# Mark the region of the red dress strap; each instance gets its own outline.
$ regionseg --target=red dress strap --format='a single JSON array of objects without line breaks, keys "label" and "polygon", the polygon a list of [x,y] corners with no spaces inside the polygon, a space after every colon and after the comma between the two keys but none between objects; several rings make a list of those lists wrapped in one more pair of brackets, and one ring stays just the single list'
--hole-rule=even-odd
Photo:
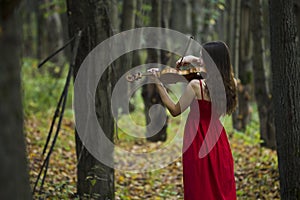
[{"label": "red dress strap", "polygon": [[200,86],[201,94],[201,98],[203,101],[203,93],[202,86],[202,82],[203,81],[199,80],[200,82]]}]

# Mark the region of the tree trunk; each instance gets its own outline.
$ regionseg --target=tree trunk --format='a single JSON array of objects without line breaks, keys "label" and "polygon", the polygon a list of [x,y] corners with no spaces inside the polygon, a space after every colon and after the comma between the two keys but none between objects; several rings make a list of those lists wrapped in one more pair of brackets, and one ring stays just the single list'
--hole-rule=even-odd
[{"label": "tree trunk", "polygon": [[[46,26],[49,28],[42,30],[47,33],[46,34],[47,38],[44,42],[48,43],[47,47],[49,48],[45,51],[47,54],[47,56],[54,52],[59,48],[63,46],[64,42],[64,38],[62,25],[62,21],[60,15],[57,13],[52,14],[54,15],[49,16],[46,20]],[[50,67],[49,65],[48,70],[53,77],[61,77],[63,70],[64,65],[67,61],[65,57],[64,51],[62,51],[53,58],[50,60],[57,66]]]},{"label": "tree trunk", "polygon": [[47,51],[46,50],[48,49],[47,44],[46,36],[47,32],[44,30],[47,30],[46,25],[46,18],[44,17],[44,13],[46,13],[46,10],[41,10],[42,5],[46,3],[47,0],[40,0],[42,1],[37,1],[35,6],[36,6],[37,24],[37,58],[40,59],[46,58],[48,55]]},{"label": "tree trunk", "polygon": [[293,0],[280,0],[276,1],[269,1],[270,5],[270,23],[271,27],[270,31],[271,35],[271,56],[273,80],[273,96],[275,115],[275,122],[277,146],[280,180],[280,191],[282,200],[293,200],[300,199],[300,114],[300,72],[299,59],[297,59],[299,48],[297,48],[297,34],[296,17],[293,8]]},{"label": "tree trunk", "polygon": [[[59,48],[63,46],[64,40],[63,30],[61,17],[59,13],[55,12],[52,14],[54,8],[45,5],[49,4],[51,2],[48,0],[41,0],[36,3],[37,9],[36,7],[37,13],[37,21],[38,55],[38,59],[43,60],[52,53]],[[60,77],[66,60],[64,52],[60,52],[60,53],[50,60],[57,66],[48,66],[47,70],[48,70],[53,77]]]},{"label": "tree trunk", "polygon": [[228,31],[226,30],[231,28],[227,27],[227,23],[229,16],[229,14],[231,13],[227,12],[226,7],[229,5],[225,5],[224,9],[220,9],[220,7],[218,11],[215,11],[219,13],[218,19],[217,17],[215,28],[215,31],[214,31],[218,40],[225,41],[227,41],[228,35]]},{"label": "tree trunk", "polygon": [[[300,39],[300,4],[299,0],[294,0],[294,12],[296,16],[296,22],[298,37],[298,48],[300,48],[300,41],[299,43]],[[300,59],[300,50],[298,53],[298,59]]]},{"label": "tree trunk", "polygon": [[[74,36],[78,30],[83,30],[83,31],[77,54],[74,72],[74,76],[75,78],[81,64],[91,50],[101,42],[109,37],[112,32],[108,18],[110,5],[109,7],[109,0],[95,1],[67,0],[70,37]],[[114,199],[114,169],[107,166],[95,159],[83,146],[78,134],[76,132],[76,149],[78,161],[77,170],[78,183],[77,184],[78,195],[82,198],[86,196],[86,195],[93,199]],[[112,114],[110,111],[111,105],[111,75],[110,70],[106,70],[100,79],[96,94],[95,102],[96,114],[100,125],[106,135],[106,137],[113,141],[114,128]],[[107,155],[109,159],[113,160],[113,155]]]},{"label": "tree trunk", "polygon": [[120,28],[119,27],[119,20],[120,22],[119,17],[118,6],[118,2],[117,0],[114,0],[110,1],[110,8],[111,12],[109,14],[111,24],[112,28],[112,33],[113,35],[119,32]]},{"label": "tree trunk", "polygon": [[36,29],[35,22],[36,24],[35,7],[36,2],[32,2],[32,1],[27,0],[22,2],[23,6],[22,13],[23,19],[22,32],[23,30],[22,38],[23,42],[22,52],[24,57],[36,57],[36,32],[35,34]]},{"label": "tree trunk", "polygon": [[[211,31],[210,20],[212,16],[211,12],[207,11],[207,13],[206,11],[203,17],[204,21],[203,19],[203,24],[201,32],[201,36],[200,37],[202,42],[206,42],[211,40],[213,38],[210,35]],[[211,1],[205,1],[203,7],[207,10],[211,10],[212,8],[213,2]]]},{"label": "tree trunk", "polygon": [[20,16],[13,12],[20,1],[13,0],[15,1],[0,1],[0,26],[1,30],[0,35],[0,94],[0,102],[1,107],[0,118],[1,122],[0,147],[0,158],[1,162],[0,169],[1,184],[0,191],[0,199],[32,199],[30,189],[25,146],[25,140],[23,132],[23,116],[21,90],[21,81],[20,74],[21,70],[20,63],[20,52],[21,48],[19,28],[22,25],[17,23],[20,22]]},{"label": "tree trunk", "polygon": [[237,123],[233,124],[236,126],[234,128],[238,130],[245,130],[248,123],[250,119],[250,105],[249,103],[251,94],[251,90],[252,74],[251,69],[252,65],[251,60],[252,62],[252,41],[250,24],[251,22],[251,8],[249,0],[242,0],[241,3],[240,33],[239,40],[239,48],[238,71],[238,76],[240,80],[240,85],[238,91],[238,110]]},{"label": "tree trunk", "polygon": [[269,9],[269,5],[268,1],[262,1],[262,5],[263,11],[262,10],[263,16],[263,36],[265,43],[264,42],[265,47],[263,48],[265,48],[264,53],[265,51],[265,59],[264,57],[265,65],[265,72],[267,80],[268,86],[268,88],[272,88],[272,77],[271,73],[270,48],[270,28]]},{"label": "tree trunk", "polygon": [[172,3],[171,17],[170,26],[173,30],[179,31],[183,33],[184,34],[190,34],[190,29],[188,25],[188,17],[189,19],[190,15],[188,15],[188,5],[189,1],[187,0],[177,0],[175,1],[173,0]]},{"label": "tree trunk", "polygon": [[[137,0],[127,0],[123,2],[122,18],[121,25],[121,31],[124,31],[129,30],[135,28],[135,15],[137,3]],[[127,71],[129,71],[132,67],[133,52],[129,52],[124,55],[121,56],[116,65],[117,65],[117,70],[115,70],[116,78],[115,76],[115,81],[118,81],[120,77],[124,75]],[[120,96],[117,101],[123,102],[127,101],[123,98],[128,98],[125,96]],[[123,114],[126,109],[126,108],[123,107],[125,106],[129,106],[121,103],[118,104],[124,106],[120,108],[119,108]],[[124,90],[130,91],[127,89],[130,87],[130,83],[127,83],[126,87],[124,84]],[[137,38],[131,38],[133,43],[133,41]],[[129,113],[124,113],[127,114]]]},{"label": "tree trunk", "polygon": [[[145,109],[146,123],[148,124],[150,123],[149,111],[151,107],[155,104],[159,104],[163,105],[163,104],[157,90],[155,85],[153,84],[147,84],[143,86],[142,91],[142,96],[144,101]],[[151,14],[151,20],[150,25],[154,27],[161,27],[161,0],[151,0],[152,9]],[[148,135],[153,131],[147,129],[146,136],[148,141],[154,142],[161,141],[166,141],[167,135],[166,131],[167,127],[167,123],[166,123],[162,130],[161,130],[156,134],[152,136]],[[160,51],[155,49],[149,49],[147,52],[147,59],[146,63],[160,63]],[[166,115],[166,114],[164,110],[163,113],[159,112],[154,113],[153,120],[160,120],[162,115]],[[151,122],[151,123],[155,124],[157,122]]]},{"label": "tree trunk", "polygon": [[137,9],[136,14],[135,27],[138,28],[145,26],[143,18],[144,16],[145,18],[145,14],[143,8],[143,0],[137,0],[137,7],[136,5]]},{"label": "tree trunk", "polygon": [[[171,9],[172,4],[171,0],[162,0],[162,8],[164,8],[160,10],[161,12],[161,27],[164,28],[170,28],[170,25]],[[170,60],[170,52],[164,51],[165,50],[161,50],[160,53],[160,58],[161,64],[166,65],[168,65],[168,61]],[[166,44],[168,42],[166,41],[160,41]]]},{"label": "tree trunk", "polygon": [[191,12],[191,32],[195,39],[195,40],[200,42],[200,35],[201,23],[202,15],[201,8],[203,4],[203,0],[191,0],[191,5],[192,9]]},{"label": "tree trunk", "polygon": [[[226,10],[225,10],[227,13],[227,19],[226,23],[227,31],[226,43],[231,51],[231,59],[233,57],[232,53],[233,55],[234,44],[233,39],[234,41],[234,33],[235,27],[234,20],[235,18],[234,13],[235,9],[234,9],[235,4],[235,0],[227,0],[226,3]],[[232,59],[232,63],[234,67],[235,66],[233,60],[234,59]]]},{"label": "tree trunk", "polygon": [[263,142],[263,146],[274,149],[276,146],[275,132],[274,125],[274,117],[273,106],[267,85],[266,75],[265,74],[264,51],[263,37],[262,14],[262,6],[260,0],[253,0],[252,3],[253,8],[252,15],[252,25],[251,23],[254,44],[253,47],[253,69],[255,96],[257,104],[258,111],[260,124],[260,135]]},{"label": "tree trunk", "polygon": [[240,26],[241,28],[240,21],[241,5],[241,1],[239,0],[233,0],[234,5],[234,23],[233,33],[232,46],[232,59],[233,69],[236,76],[238,77],[238,73],[239,73],[238,69],[239,61],[239,52],[240,46],[239,42],[240,38]]},{"label": "tree trunk", "polygon": [[[231,48],[232,56],[232,60],[233,70],[235,74],[235,77],[238,78],[239,76],[239,53],[239,49],[240,27],[240,21],[241,1],[239,0],[232,0],[234,9],[233,13],[234,17],[233,37],[232,40],[232,50]],[[238,129],[239,129],[240,125],[240,123],[238,119],[239,113],[239,105],[237,105],[237,109],[233,112],[232,116],[232,120],[233,128]]]},{"label": "tree trunk", "polygon": [[137,4],[137,0],[127,0],[123,2],[123,9],[122,13],[121,30],[123,31],[128,30],[134,28],[135,24],[135,13]]}]

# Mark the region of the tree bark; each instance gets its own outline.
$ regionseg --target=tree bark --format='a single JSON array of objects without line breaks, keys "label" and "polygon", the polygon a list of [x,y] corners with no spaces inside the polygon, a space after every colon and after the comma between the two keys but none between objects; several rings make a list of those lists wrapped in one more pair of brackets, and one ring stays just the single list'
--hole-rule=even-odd
[{"label": "tree bark", "polygon": [[239,48],[238,71],[238,76],[240,80],[240,83],[238,91],[238,113],[237,120],[234,124],[234,128],[238,130],[245,130],[248,123],[250,119],[250,105],[249,103],[251,95],[251,90],[252,74],[251,70],[252,64],[252,47],[253,43],[252,41],[250,24],[251,22],[251,8],[249,0],[241,0],[241,9],[240,16],[241,14],[240,23]]},{"label": "tree bark", "polygon": [[[74,76],[75,78],[81,64],[90,51],[97,45],[109,37],[112,33],[112,32],[108,17],[109,13],[110,5],[108,0],[94,1],[90,0],[86,1],[76,0],[67,0],[70,37],[73,37],[79,29],[83,31],[77,54],[74,72]],[[78,195],[82,198],[87,195],[93,199],[114,199],[114,169],[107,166],[95,159],[82,145],[83,145],[77,133],[76,134],[76,149],[78,161],[77,170],[77,178],[78,176],[77,189]],[[114,130],[112,114],[110,111],[111,105],[111,70],[107,70],[102,76],[99,82],[96,93],[95,104],[97,118],[104,132],[109,139],[113,141]],[[113,160],[113,155],[106,155],[112,160]],[[97,181],[92,184],[91,183],[91,179]]]},{"label": "tree bark", "polygon": [[[300,41],[299,43],[300,37],[300,4],[299,0],[294,0],[294,12],[296,16],[296,21],[298,40],[298,48],[300,48]],[[300,50],[298,53],[298,59],[300,59]]]},{"label": "tree bark", "polygon": [[297,36],[298,32],[296,24],[296,17],[293,8],[293,0],[280,0],[276,1],[269,1],[271,33],[271,56],[273,80],[273,98],[275,114],[275,122],[277,146],[280,180],[280,191],[282,200],[293,200],[300,199],[300,114],[300,79],[299,81],[300,73],[299,59],[297,59],[299,48],[297,48]]},{"label": "tree bark", "polygon": [[254,92],[257,104],[258,111],[260,124],[260,136],[263,141],[262,145],[269,148],[274,149],[276,148],[276,141],[275,136],[273,104],[272,105],[271,95],[268,90],[266,77],[265,73],[264,52],[263,36],[262,15],[262,6],[260,0],[253,0],[252,3],[253,8],[252,15],[252,25],[251,23],[254,44],[253,47],[253,65],[254,87]]},{"label": "tree bark", "polygon": [[20,61],[20,54],[21,46],[19,28],[20,17],[14,11],[19,2],[15,0],[13,1],[1,1],[0,4],[0,56],[0,103],[1,107],[0,116],[1,123],[0,146],[0,158],[1,162],[0,169],[1,184],[0,191],[0,199],[32,199],[30,188],[26,156],[25,141],[23,130],[23,116],[21,90],[21,81],[20,74],[21,70]]}]

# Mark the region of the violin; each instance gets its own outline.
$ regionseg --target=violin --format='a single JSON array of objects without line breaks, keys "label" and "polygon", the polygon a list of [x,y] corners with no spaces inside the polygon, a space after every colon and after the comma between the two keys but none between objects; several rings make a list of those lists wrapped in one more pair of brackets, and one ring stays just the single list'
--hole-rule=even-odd
[{"label": "violin", "polygon": [[[190,81],[194,79],[203,79],[206,77],[206,73],[202,70],[201,72],[201,67],[189,67],[181,66],[184,56],[183,56],[180,61],[176,68],[167,67],[162,70],[158,71],[157,70],[158,76],[159,78],[162,83],[168,84],[175,83],[179,82]],[[132,82],[140,79],[144,76],[153,76],[153,72],[149,72],[143,73],[139,72],[135,74],[130,74],[126,76],[127,81]],[[185,55],[187,51],[193,37],[191,36],[188,43],[184,53]],[[186,79],[182,79],[182,75],[184,78]]]},{"label": "violin", "polygon": [[[160,81],[165,84],[170,84],[180,82],[190,81],[194,79],[203,79],[206,77],[206,73],[200,68],[202,67],[189,67],[178,69],[173,68],[169,67],[165,67],[164,69],[160,70],[157,71]],[[149,72],[141,73],[143,72],[138,72],[134,74],[127,74],[126,78],[128,82],[132,82],[140,79],[143,77],[149,76],[153,76],[153,72]]]}]

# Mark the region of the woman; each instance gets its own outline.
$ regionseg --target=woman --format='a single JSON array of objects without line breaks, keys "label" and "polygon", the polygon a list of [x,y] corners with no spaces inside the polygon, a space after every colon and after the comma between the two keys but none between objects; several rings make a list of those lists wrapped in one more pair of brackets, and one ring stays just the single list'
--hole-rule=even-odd
[{"label": "woman", "polygon": [[[154,75],[157,87],[162,100],[165,105],[172,115],[176,116],[180,114],[190,106],[190,112],[185,127],[183,149],[183,168],[184,200],[231,200],[236,199],[236,193],[232,155],[226,133],[219,119],[220,115],[231,114],[234,110],[237,104],[236,85],[231,65],[228,47],[222,42],[210,42],[203,45],[203,49],[208,53],[200,57],[188,56],[177,62],[177,65],[181,64],[184,65],[194,63],[201,65],[208,71],[206,79],[198,80],[191,80],[179,100],[176,104],[171,100],[166,90],[157,77],[155,70],[150,70]],[[210,69],[214,67],[211,62],[212,59],[219,73],[215,74],[210,74]],[[201,155],[201,145],[209,146],[207,152]],[[222,80],[222,87],[215,84],[217,79]],[[208,134],[214,135],[209,139],[205,139]],[[211,108],[214,104],[214,109]]]}]

